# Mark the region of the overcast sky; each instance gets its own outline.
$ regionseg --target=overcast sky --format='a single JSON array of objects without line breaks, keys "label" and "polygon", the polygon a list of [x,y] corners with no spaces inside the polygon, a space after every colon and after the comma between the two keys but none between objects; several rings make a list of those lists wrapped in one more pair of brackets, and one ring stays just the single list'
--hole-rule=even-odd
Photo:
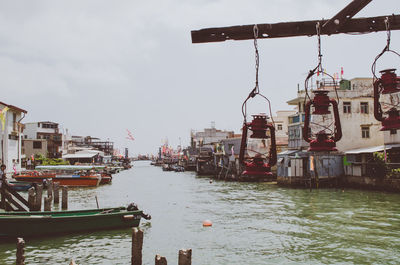
[{"label": "overcast sky", "polygon": [[[74,135],[92,136],[114,141],[117,148],[129,147],[131,154],[155,153],[166,138],[174,148],[181,141],[184,146],[189,143],[191,129],[202,130],[214,121],[218,129],[233,130],[238,133],[242,123],[241,104],[254,85],[255,77],[253,41],[249,40],[214,43],[192,44],[190,31],[203,28],[331,18],[351,0],[246,0],[222,0],[94,1],[28,1],[0,1],[0,101],[25,109],[29,112],[23,122],[46,121],[55,121]],[[260,60],[260,91],[272,101],[272,111],[293,109],[285,103],[296,96],[297,84],[302,88],[307,72],[315,66],[317,61],[317,37],[296,37],[279,39],[259,40]],[[371,77],[370,69],[374,58],[386,45],[386,32],[361,35],[338,35],[322,38],[323,65],[329,73],[340,72],[340,67],[344,67],[344,77],[350,79],[356,77]],[[355,17],[377,16],[399,14],[399,0],[374,0]],[[400,31],[393,31],[391,48],[400,52]],[[126,128],[131,131],[136,140],[132,142],[126,139]],[[391,67],[400,68],[400,57]]]}]

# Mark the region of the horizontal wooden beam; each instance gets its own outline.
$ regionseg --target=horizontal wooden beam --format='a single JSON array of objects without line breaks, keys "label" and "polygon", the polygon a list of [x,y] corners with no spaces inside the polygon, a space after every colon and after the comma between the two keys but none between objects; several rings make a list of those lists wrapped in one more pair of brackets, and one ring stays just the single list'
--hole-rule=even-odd
[{"label": "horizontal wooden beam", "polygon": [[[270,24],[258,24],[258,38],[277,38],[301,36],[311,36],[316,35],[316,23],[320,21],[320,25],[324,25],[328,20],[314,20],[310,21],[288,22]],[[228,40],[243,40],[254,39],[253,29],[254,25],[244,25],[240,26],[236,26],[216,28],[209,28],[191,31],[192,43],[220,42]],[[361,18],[355,18],[348,20],[344,26],[339,28],[337,32],[326,32],[322,27],[321,34],[323,35],[327,35],[343,33],[368,33],[372,32],[385,31],[386,29],[384,21],[387,16],[389,19],[391,30],[400,30],[400,15],[392,15],[375,17]]]},{"label": "horizontal wooden beam", "polygon": [[343,9],[332,18],[326,22],[323,26],[325,32],[327,32],[331,33],[336,32],[342,27],[356,14],[372,1],[373,0],[354,0],[350,3]]}]

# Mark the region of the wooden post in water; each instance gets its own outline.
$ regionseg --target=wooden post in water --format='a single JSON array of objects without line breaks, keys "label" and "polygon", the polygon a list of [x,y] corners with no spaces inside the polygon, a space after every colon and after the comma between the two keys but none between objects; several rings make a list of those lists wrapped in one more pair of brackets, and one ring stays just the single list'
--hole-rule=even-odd
[{"label": "wooden post in water", "polygon": [[60,183],[57,182],[53,183],[53,187],[54,199],[54,204],[59,204],[59,184]]},{"label": "wooden post in water", "polygon": [[167,261],[165,257],[163,257],[158,254],[155,257],[155,265],[167,265]]},{"label": "wooden post in water", "polygon": [[28,206],[30,211],[34,211],[36,208],[36,195],[35,190],[32,186],[28,191]]},{"label": "wooden post in water", "polygon": [[192,249],[181,249],[180,251],[179,249],[178,265],[191,265]]},{"label": "wooden post in water", "polygon": [[53,199],[51,195],[50,197],[44,197],[44,211],[51,211],[51,207],[52,199]]},{"label": "wooden post in water", "polygon": [[68,187],[66,186],[62,186],[62,210],[64,210],[68,209]]},{"label": "wooden post in water", "polygon": [[48,179],[47,182],[47,197],[53,197],[53,181],[50,179]]},{"label": "wooden post in water", "polygon": [[142,265],[142,255],[143,235],[143,231],[137,228],[133,228],[132,233],[132,250],[131,265]]},{"label": "wooden post in water", "polygon": [[24,257],[25,251],[25,240],[24,242],[23,238],[17,238],[17,243],[16,260],[16,265],[25,265],[25,255]]},{"label": "wooden post in water", "polygon": [[42,184],[37,184],[36,189],[36,205],[35,210],[37,211],[41,211],[42,202],[43,186]]}]

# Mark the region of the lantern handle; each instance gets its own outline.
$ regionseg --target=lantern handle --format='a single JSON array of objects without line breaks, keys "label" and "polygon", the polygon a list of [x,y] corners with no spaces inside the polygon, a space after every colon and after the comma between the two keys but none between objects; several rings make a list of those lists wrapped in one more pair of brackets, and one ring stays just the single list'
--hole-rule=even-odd
[{"label": "lantern handle", "polygon": [[390,52],[400,57],[400,55],[399,53],[395,51],[390,49],[391,36],[391,32],[390,25],[389,17],[386,17],[384,21],[386,29],[387,36],[387,40],[386,45],[382,51],[376,56],[373,63],[371,67],[371,69],[373,76],[374,81],[378,79],[378,78],[376,75],[376,64],[379,58],[386,52]]},{"label": "lantern handle", "polygon": [[272,112],[271,103],[269,99],[267,97],[260,93],[255,91],[255,89],[253,89],[248,96],[244,102],[243,101],[242,108],[242,112],[244,119],[244,123],[246,123],[247,117],[247,101],[251,98],[253,98],[258,95],[259,96],[265,99],[268,103],[268,108],[270,116],[270,118],[272,122],[273,126],[275,126],[275,124],[274,120],[272,116]]}]

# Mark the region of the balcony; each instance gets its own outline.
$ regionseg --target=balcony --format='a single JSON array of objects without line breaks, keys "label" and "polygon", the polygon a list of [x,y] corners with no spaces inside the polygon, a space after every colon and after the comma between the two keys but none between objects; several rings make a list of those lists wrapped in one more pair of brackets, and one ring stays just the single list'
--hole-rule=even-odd
[{"label": "balcony", "polygon": [[301,122],[304,122],[305,118],[305,114],[298,114],[296,115],[287,117],[289,118],[289,124],[299,123],[300,121],[300,115],[301,117]]}]

